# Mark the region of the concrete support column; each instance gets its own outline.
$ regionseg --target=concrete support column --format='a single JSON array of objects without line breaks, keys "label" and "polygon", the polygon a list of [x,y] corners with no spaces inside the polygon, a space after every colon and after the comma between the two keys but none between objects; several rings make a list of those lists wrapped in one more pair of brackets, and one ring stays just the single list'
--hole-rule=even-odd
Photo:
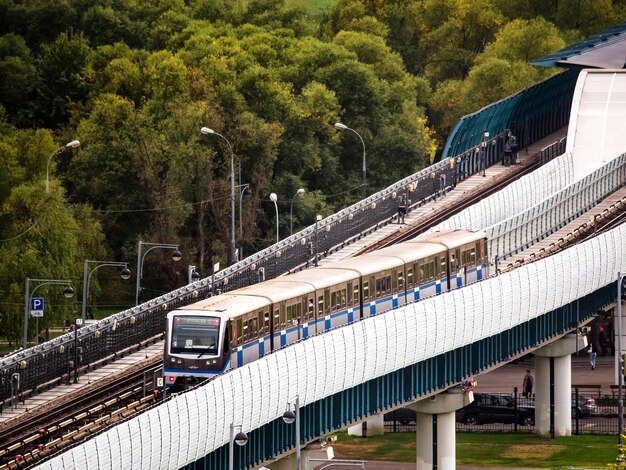
[{"label": "concrete support column", "polygon": [[366,420],[348,428],[348,434],[361,437],[370,437],[384,434],[384,414],[379,414],[368,417]]},{"label": "concrete support column", "polygon": [[571,355],[579,349],[586,349],[587,343],[585,336],[578,337],[574,334],[570,334],[535,351],[536,360],[535,383],[535,434],[545,437],[571,436]]},{"label": "concrete support column", "polygon": [[408,406],[416,411],[416,470],[431,470],[435,468],[439,470],[454,470],[456,466],[456,445],[455,422],[455,411],[465,406],[473,401],[473,392],[463,392],[459,386],[445,392],[424,400],[415,403]]},{"label": "concrete support column", "polygon": [[416,413],[416,469],[421,470],[432,470],[436,462],[438,469],[456,469],[456,464],[455,410],[449,412],[436,414]]},{"label": "concrete support column", "polygon": [[[332,446],[318,443],[312,443],[303,448],[301,452],[301,470],[309,470],[313,469],[311,464],[307,469],[306,466],[308,459],[315,459],[315,466],[320,465],[319,460],[326,460],[330,461],[334,459],[334,452]],[[264,467],[260,467],[259,470],[296,470],[296,457],[294,451],[284,457]]]}]

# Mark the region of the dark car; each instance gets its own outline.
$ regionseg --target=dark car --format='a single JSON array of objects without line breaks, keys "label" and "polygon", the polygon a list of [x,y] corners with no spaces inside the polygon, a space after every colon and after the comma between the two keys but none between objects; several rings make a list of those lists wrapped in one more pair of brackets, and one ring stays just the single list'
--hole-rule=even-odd
[{"label": "dark car", "polygon": [[414,424],[416,421],[416,412],[409,408],[398,408],[398,409],[388,412],[384,414],[384,421],[388,422],[392,421],[396,421],[403,425],[408,425],[413,422]]},{"label": "dark car", "polygon": [[534,407],[526,406],[515,406],[515,402],[512,397],[505,395],[478,393],[474,393],[474,401],[456,412],[456,421],[470,425],[493,423],[517,423],[523,426],[533,426],[535,422],[534,415]]}]

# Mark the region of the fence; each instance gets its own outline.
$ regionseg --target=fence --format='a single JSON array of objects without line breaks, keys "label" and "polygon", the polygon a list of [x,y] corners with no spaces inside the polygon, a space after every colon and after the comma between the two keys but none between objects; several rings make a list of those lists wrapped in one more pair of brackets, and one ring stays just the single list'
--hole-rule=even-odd
[{"label": "fence", "polygon": [[[475,402],[456,412],[456,430],[462,432],[496,431],[501,432],[528,433],[534,431],[534,412],[535,404],[534,397],[525,398],[515,387],[511,393],[475,393]],[[572,387],[572,434],[597,433],[618,434],[617,387],[612,385],[610,390],[603,390],[600,385],[589,384]],[[384,432],[415,432],[415,412],[408,408],[400,408],[384,415]]]}]

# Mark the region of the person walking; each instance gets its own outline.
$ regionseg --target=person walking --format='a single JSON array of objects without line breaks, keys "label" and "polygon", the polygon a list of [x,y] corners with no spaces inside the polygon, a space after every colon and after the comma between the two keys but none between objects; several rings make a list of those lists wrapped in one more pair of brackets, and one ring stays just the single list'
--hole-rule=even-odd
[{"label": "person walking", "polygon": [[534,384],[534,379],[531,373],[530,369],[527,369],[523,379],[522,390],[523,390],[523,394],[525,398],[529,398],[532,396],[532,392]]},{"label": "person walking", "polygon": [[593,347],[593,343],[590,342],[587,351],[589,355],[589,359],[592,371],[593,369],[594,371],[596,364],[596,358],[597,354],[594,348]]}]

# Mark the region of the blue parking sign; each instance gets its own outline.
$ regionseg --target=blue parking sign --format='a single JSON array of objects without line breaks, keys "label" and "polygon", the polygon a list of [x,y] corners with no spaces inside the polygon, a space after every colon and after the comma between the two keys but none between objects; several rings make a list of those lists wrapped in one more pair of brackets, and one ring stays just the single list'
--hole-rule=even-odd
[{"label": "blue parking sign", "polygon": [[31,301],[31,315],[34,317],[43,317],[44,313],[44,298],[32,298]]}]

